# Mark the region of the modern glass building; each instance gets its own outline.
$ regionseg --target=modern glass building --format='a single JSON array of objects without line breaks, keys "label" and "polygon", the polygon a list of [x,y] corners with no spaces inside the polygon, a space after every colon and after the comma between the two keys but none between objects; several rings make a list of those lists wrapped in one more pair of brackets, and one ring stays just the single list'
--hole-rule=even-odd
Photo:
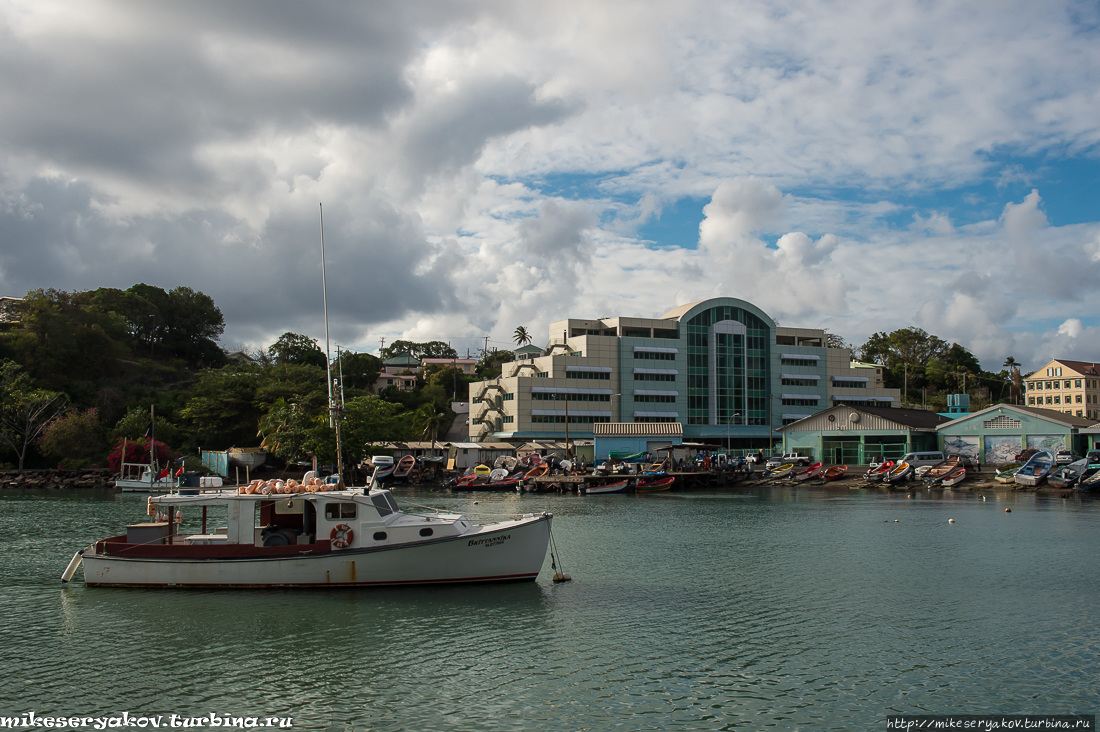
[{"label": "modern glass building", "polygon": [[677,422],[683,425],[683,439],[740,447],[764,447],[779,435],[773,430],[839,402],[890,405],[898,392],[881,388],[881,368],[852,366],[846,349],[826,349],[826,334],[821,330],[777,327],[774,321],[755,305],[739,299],[723,297],[677,307],[658,318],[567,319],[551,323],[548,346],[537,354],[529,351],[505,366],[501,378],[471,384],[471,441],[553,439],[591,437],[593,422]]}]

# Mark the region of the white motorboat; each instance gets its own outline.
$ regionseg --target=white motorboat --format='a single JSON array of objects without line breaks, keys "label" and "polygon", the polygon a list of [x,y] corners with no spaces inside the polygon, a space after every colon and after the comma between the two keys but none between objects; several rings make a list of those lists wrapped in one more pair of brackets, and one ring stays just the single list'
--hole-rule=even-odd
[{"label": "white motorboat", "polygon": [[[543,565],[549,543],[552,513],[537,513],[484,525],[474,524],[463,515],[450,513],[407,514],[400,510],[388,489],[367,488],[272,494],[214,491],[191,495],[172,494],[148,498],[149,511],[159,520],[128,525],[126,533],[96,541],[75,555],[61,578],[69,581],[82,563],[87,586],[146,587],[276,587],[361,586],[523,581],[535,581]],[[190,534],[179,530],[183,513],[201,512],[201,531]],[[212,509],[227,526],[209,531],[207,524]]]},{"label": "white motorboat", "polygon": [[158,480],[149,464],[129,463],[124,463],[119,476],[115,481],[115,486],[125,492],[166,493],[175,489],[177,485],[177,480],[170,472],[164,477]]}]

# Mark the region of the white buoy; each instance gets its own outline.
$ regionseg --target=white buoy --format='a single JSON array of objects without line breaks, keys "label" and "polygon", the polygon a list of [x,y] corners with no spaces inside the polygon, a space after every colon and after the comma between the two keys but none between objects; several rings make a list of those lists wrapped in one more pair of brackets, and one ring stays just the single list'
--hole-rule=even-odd
[{"label": "white buoy", "polygon": [[894,522],[899,522],[899,520],[897,519],[895,519]]},{"label": "white buoy", "polygon": [[571,575],[567,573],[562,572],[558,572],[553,575],[553,582],[557,583],[560,582],[571,581]]},{"label": "white buoy", "polygon": [[955,523],[955,520],[953,519],[949,519],[949,524],[951,524]]}]

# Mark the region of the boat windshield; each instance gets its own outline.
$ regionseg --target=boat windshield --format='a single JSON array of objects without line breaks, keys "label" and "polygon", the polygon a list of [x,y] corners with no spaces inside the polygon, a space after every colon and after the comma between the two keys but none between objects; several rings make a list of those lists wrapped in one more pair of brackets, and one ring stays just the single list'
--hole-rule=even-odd
[{"label": "boat windshield", "polygon": [[378,511],[380,516],[384,516],[400,511],[390,492],[384,490],[369,494],[371,501]]}]

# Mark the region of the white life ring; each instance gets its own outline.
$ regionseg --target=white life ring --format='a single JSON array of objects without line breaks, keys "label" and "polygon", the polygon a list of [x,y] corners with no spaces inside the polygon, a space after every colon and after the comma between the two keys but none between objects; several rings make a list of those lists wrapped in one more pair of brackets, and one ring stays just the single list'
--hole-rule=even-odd
[{"label": "white life ring", "polygon": [[354,537],[353,529],[347,524],[338,524],[330,531],[330,541],[333,547],[340,549],[345,548],[350,545]]}]

